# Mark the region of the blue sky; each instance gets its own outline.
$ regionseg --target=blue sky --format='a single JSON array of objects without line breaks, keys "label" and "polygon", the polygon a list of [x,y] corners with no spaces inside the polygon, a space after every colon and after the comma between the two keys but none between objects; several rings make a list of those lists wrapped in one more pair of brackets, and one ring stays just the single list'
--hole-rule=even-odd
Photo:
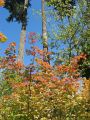
[{"label": "blue sky", "polygon": [[[19,46],[20,35],[21,29],[21,24],[16,23],[18,22],[13,22],[9,23],[6,21],[6,17],[7,18],[9,14],[7,10],[1,7],[0,8],[0,32],[4,33],[7,37],[8,39],[6,43],[0,43],[0,48],[2,48],[2,50],[0,50],[0,56],[3,55],[3,51],[7,48],[9,43],[13,41],[16,42],[17,46],[17,50]],[[29,7],[28,14],[29,20],[27,28],[27,36],[29,32],[35,32],[39,34],[43,33],[42,32],[42,23],[41,19],[42,20],[40,15],[34,13],[33,10],[34,8],[34,12],[36,10],[40,10],[41,8],[41,0],[38,0],[38,3],[37,0],[32,0],[31,3],[32,5],[30,9]],[[26,55],[24,60],[25,64],[29,63],[30,60],[28,56],[27,58]],[[25,46],[28,47],[28,45]]]}]

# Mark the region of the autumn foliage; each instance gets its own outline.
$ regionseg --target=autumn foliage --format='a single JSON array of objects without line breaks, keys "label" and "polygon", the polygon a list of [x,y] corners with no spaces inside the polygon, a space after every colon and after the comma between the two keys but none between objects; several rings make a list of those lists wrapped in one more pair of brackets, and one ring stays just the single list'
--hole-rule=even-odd
[{"label": "autumn foliage", "polygon": [[7,38],[4,34],[0,32],[0,42],[3,42],[1,43],[6,42]]},{"label": "autumn foliage", "polygon": [[0,0],[0,6],[4,6],[5,3],[4,0]]},{"label": "autumn foliage", "polygon": [[[90,69],[89,64],[89,42],[90,32],[88,22],[89,11],[88,9],[90,3],[84,0],[80,4],[80,1],[70,0],[49,0],[42,0],[42,9],[45,1],[47,6],[52,8],[48,9],[51,12],[49,13],[43,9],[42,13],[46,12],[46,17],[42,14],[42,19],[45,25],[42,24],[42,32],[46,38],[48,38],[47,44],[45,43],[42,35],[38,35],[34,32],[28,33],[28,37],[25,38],[28,21],[28,13],[27,8],[32,4],[30,0],[23,1],[25,0],[6,0],[6,3],[4,0],[0,0],[0,8],[4,7],[9,11],[10,15],[7,20],[9,22],[15,20],[22,24],[21,41],[20,39],[21,49],[21,53],[24,53],[23,48],[24,44],[26,43],[28,38],[28,45],[31,45],[25,50],[26,55],[24,56],[30,58],[28,65],[24,64],[24,61],[21,62],[18,58],[17,51],[17,46],[15,42],[11,42],[2,54],[0,54],[0,120],[90,120],[90,77],[89,73]],[[0,45],[5,44],[3,43],[7,41],[7,37],[0,31]],[[57,26],[54,31],[53,26],[51,31],[45,28],[47,22]],[[50,19],[45,20],[48,16],[50,14]],[[53,21],[51,20],[54,17]],[[46,31],[47,35],[44,32]]]},{"label": "autumn foliage", "polygon": [[[41,55],[42,57],[41,51],[43,50],[39,50],[39,48],[35,48],[35,55],[30,52],[28,53],[34,56],[34,63],[31,64],[27,66],[23,65],[20,61],[17,61],[16,50],[16,43],[14,42],[13,41],[5,51],[6,56],[0,60],[0,69],[3,70],[2,75],[3,73],[2,81],[2,85],[0,89],[4,89],[0,92],[0,119],[4,119],[8,118],[8,120],[16,119],[19,120],[19,119],[26,120],[24,119],[30,120],[34,120],[32,119],[39,120],[58,120],[71,119],[72,117],[72,120],[77,119],[75,118],[85,120],[85,119],[87,115],[87,111],[85,111],[86,104],[85,103],[84,97],[83,96],[87,93],[82,94],[82,92],[79,93],[80,89],[80,80],[83,81],[83,78],[80,77],[80,74],[78,70],[78,62],[81,58],[86,60],[86,56],[83,54],[76,56],[71,60],[70,64],[65,64],[53,66],[48,63],[43,61],[40,56],[37,59],[37,54]],[[4,84],[6,88],[2,88]],[[84,106],[81,108],[82,104]],[[87,86],[87,83],[84,85]]]}]

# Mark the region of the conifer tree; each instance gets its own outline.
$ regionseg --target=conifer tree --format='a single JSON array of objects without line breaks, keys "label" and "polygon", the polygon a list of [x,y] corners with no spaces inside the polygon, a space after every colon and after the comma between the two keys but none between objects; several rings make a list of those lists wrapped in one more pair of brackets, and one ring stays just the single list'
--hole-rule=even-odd
[{"label": "conifer tree", "polygon": [[27,12],[28,8],[30,5],[30,1],[28,0],[6,0],[5,4],[5,8],[9,11],[10,14],[8,18],[7,17],[7,21],[11,22],[16,21],[22,24],[21,32],[20,41],[19,49],[18,58],[19,61],[23,62],[24,54],[24,49],[26,36],[26,32],[27,20]]}]

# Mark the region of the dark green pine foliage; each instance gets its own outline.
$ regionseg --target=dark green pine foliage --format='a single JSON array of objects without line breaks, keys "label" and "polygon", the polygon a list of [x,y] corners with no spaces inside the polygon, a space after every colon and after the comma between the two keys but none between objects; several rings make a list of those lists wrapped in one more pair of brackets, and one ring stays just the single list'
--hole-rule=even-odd
[{"label": "dark green pine foliage", "polygon": [[[6,0],[5,5],[4,7],[8,10],[10,14],[7,19],[9,22],[16,21],[20,23],[21,22],[22,24],[24,20],[24,23],[27,23],[27,11],[24,10],[24,1],[26,0]],[[29,7],[31,4],[30,5],[30,0],[29,1],[27,6]]]}]

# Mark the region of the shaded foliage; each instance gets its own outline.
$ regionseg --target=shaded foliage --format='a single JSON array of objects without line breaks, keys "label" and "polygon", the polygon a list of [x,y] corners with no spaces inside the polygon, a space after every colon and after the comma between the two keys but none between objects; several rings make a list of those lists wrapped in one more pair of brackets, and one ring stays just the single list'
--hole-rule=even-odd
[{"label": "shaded foliage", "polygon": [[[8,10],[10,14],[8,18],[7,19],[9,22],[15,20],[18,22],[24,23],[22,22],[25,21],[26,21],[27,24],[27,11],[24,10],[24,4],[25,0],[6,0],[5,2],[5,6],[4,7]],[[29,1],[29,2],[27,6],[30,7],[31,5],[30,4],[30,0]]]}]

